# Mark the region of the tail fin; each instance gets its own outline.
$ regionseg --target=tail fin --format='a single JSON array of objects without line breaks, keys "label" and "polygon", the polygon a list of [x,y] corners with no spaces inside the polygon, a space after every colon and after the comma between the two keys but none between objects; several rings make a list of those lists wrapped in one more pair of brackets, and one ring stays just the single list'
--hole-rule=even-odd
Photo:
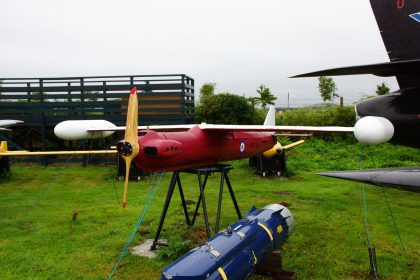
[{"label": "tail fin", "polygon": [[263,125],[266,126],[275,126],[275,108],[274,106],[270,106],[269,110],[266,116],[266,118]]},{"label": "tail fin", "polygon": [[[416,59],[420,59],[420,1],[390,0],[370,0],[371,5],[387,51],[391,62],[398,61],[403,61]],[[397,75],[398,82],[401,88],[414,87],[419,87],[418,76],[410,75]]]}]

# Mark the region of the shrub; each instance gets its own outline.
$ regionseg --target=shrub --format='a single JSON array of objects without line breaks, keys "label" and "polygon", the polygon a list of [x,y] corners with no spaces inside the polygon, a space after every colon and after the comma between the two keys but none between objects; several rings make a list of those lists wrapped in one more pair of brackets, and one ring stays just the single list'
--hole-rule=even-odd
[{"label": "shrub", "polygon": [[217,124],[253,124],[254,110],[244,97],[236,95],[229,93],[220,93],[222,94],[213,95],[208,99],[196,106],[195,115],[195,119],[197,123],[203,122]]},{"label": "shrub", "polygon": [[[352,106],[344,106],[342,107],[334,105],[318,105],[320,106],[305,107],[294,109],[289,109],[276,115],[276,125],[316,126],[340,126],[353,127],[355,123],[355,113]],[[313,136],[319,137],[325,140],[353,141],[354,139],[352,134],[322,133],[317,133]]]}]

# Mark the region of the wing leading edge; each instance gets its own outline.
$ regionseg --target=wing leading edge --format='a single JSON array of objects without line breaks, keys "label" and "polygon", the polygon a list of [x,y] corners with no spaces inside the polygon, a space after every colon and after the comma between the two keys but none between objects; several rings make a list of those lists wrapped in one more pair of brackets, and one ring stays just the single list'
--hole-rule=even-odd
[{"label": "wing leading edge", "polygon": [[420,74],[420,59],[414,59],[412,60],[398,61],[375,64],[344,67],[324,70],[309,73],[293,76],[291,78],[313,77],[324,76],[334,76],[349,75],[372,74],[378,76],[385,77],[405,75],[415,76]]},{"label": "wing leading edge", "polygon": [[[253,125],[229,125],[207,124],[200,124],[198,125],[176,125],[142,126],[138,126],[138,130],[170,131],[183,131],[188,130],[196,126],[205,131],[249,131],[272,132],[328,132],[345,133],[349,133],[354,132],[354,127],[346,127],[332,126],[328,127],[316,126],[275,126]],[[105,131],[124,131],[126,127],[116,127],[114,128],[92,128],[87,130],[88,132]]]},{"label": "wing leading edge", "polygon": [[420,192],[420,167],[403,167],[399,168],[370,169],[365,170],[349,171],[340,171],[321,173],[317,174],[319,175],[341,179],[349,180],[384,187],[388,187],[402,189],[412,192]]}]

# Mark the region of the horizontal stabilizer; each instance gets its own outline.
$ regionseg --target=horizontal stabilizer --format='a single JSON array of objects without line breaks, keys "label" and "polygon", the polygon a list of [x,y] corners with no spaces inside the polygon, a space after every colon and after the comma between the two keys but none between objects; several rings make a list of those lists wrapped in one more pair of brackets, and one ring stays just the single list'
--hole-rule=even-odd
[{"label": "horizontal stabilizer", "polygon": [[402,167],[400,168],[369,169],[365,170],[351,171],[343,171],[320,173],[318,175],[348,180],[370,184],[384,187],[388,187],[402,189],[413,192],[420,192],[420,167]]},{"label": "horizontal stabilizer", "polygon": [[420,59],[415,59],[411,60],[398,61],[376,64],[353,66],[323,70],[299,75],[291,77],[292,78],[312,77],[325,76],[355,75],[366,74],[371,74],[382,77],[397,76],[405,75],[406,76],[420,76]]}]

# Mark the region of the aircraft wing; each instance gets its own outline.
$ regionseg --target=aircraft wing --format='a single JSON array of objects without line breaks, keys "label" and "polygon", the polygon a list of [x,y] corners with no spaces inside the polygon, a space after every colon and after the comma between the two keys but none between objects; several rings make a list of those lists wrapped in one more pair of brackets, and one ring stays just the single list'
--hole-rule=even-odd
[{"label": "aircraft wing", "polygon": [[354,75],[367,74],[371,74],[384,77],[403,75],[409,75],[411,76],[420,75],[420,59],[409,60],[397,61],[375,64],[354,66],[338,68],[324,70],[303,74],[290,77],[293,78],[311,77],[326,76]]},{"label": "aircraft wing", "polygon": [[21,123],[23,123],[23,121],[15,120],[0,120],[0,128],[1,130],[5,130],[7,129],[2,129],[3,127],[7,127],[15,125]]},{"label": "aircraft wing", "polygon": [[8,151],[0,152],[0,158],[4,156],[8,157],[13,156],[11,157],[28,156],[45,156],[66,155],[86,155],[107,154],[117,154],[117,150],[91,150],[87,151],[51,151],[41,152],[19,151]]},{"label": "aircraft wing", "polygon": [[[138,130],[145,130],[164,131],[185,131],[190,129],[198,125],[194,124],[186,124],[184,125],[156,125],[142,126],[138,126]],[[87,129],[87,132],[111,131],[125,131],[126,127],[124,126],[117,126],[119,127],[114,127],[102,128],[98,127],[92,128]]]},{"label": "aircraft wing", "polygon": [[328,127],[318,126],[275,126],[253,125],[228,125],[206,124],[200,124],[199,127],[204,130],[209,130],[242,131],[255,131],[278,132],[340,132],[345,133],[354,132],[354,127],[344,127],[332,126]]},{"label": "aircraft wing", "polygon": [[378,186],[395,188],[402,189],[412,192],[420,192],[420,167],[401,167],[397,168],[369,169],[364,170],[350,171],[341,171],[321,173],[317,174],[324,176],[348,180],[365,183]]},{"label": "aircraft wing", "polygon": [[[354,132],[354,127],[344,127],[332,126],[328,127],[318,126],[275,126],[253,125],[229,125],[207,124],[198,124],[200,125],[192,124],[186,125],[162,125],[138,126],[138,130],[170,131],[183,131],[188,130],[196,126],[205,131],[254,131],[277,132],[328,132],[349,133]],[[107,131],[124,131],[126,127],[115,127],[113,128],[92,128],[87,130],[88,132]]]}]

